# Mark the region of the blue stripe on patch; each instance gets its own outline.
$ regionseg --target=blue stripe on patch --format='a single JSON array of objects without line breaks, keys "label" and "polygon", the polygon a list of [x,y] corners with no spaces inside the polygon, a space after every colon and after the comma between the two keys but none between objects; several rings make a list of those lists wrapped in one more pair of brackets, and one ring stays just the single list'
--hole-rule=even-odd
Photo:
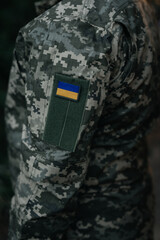
[{"label": "blue stripe on patch", "polygon": [[80,86],[75,85],[68,83],[60,81],[59,80],[58,87],[58,88],[70,91],[74,92],[79,93]]}]

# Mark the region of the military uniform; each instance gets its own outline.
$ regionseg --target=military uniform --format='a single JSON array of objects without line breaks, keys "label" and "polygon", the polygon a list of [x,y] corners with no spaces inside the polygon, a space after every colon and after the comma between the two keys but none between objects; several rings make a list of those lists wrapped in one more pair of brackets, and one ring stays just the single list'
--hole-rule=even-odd
[{"label": "military uniform", "polygon": [[[49,1],[52,6],[21,28],[17,37],[10,76],[5,108],[6,128],[8,143],[8,150],[13,186],[15,193],[11,202],[9,236],[9,240],[40,240],[86,240],[153,240],[153,223],[154,195],[152,189],[152,181],[148,165],[147,148],[145,137],[159,116],[159,106],[157,90],[159,86],[157,75],[159,38],[151,8],[146,1],[118,0],[63,0],[61,1]],[[41,6],[37,3],[37,8],[42,11]]]}]

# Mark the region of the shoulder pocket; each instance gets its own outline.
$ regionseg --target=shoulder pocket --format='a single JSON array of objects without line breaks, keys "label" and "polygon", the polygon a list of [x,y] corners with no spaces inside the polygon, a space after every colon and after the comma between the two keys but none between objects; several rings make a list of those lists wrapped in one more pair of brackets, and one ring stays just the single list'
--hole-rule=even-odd
[{"label": "shoulder pocket", "polygon": [[49,105],[46,122],[44,130],[43,139],[46,142],[53,145],[58,146],[65,150],[71,151],[75,151],[76,144],[85,108],[85,104],[87,99],[90,82],[86,79],[74,78],[60,73],[56,73],[53,86]]}]

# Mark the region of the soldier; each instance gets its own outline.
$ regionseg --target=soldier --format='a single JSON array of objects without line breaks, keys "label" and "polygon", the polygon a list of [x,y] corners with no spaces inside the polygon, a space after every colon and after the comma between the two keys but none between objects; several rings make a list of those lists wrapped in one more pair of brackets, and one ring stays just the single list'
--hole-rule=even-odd
[{"label": "soldier", "polygon": [[43,13],[41,4],[37,3],[37,8],[41,14],[20,29],[16,41],[6,100],[5,110],[6,130],[8,142],[8,150],[14,194],[11,202],[9,234],[9,240],[137,240],[153,240],[154,200],[154,194],[152,188],[152,180],[148,164],[146,136],[160,114],[158,98],[159,81],[157,77],[158,67],[159,37],[152,7],[144,0],[62,0],[56,1],[41,2],[47,7]]}]

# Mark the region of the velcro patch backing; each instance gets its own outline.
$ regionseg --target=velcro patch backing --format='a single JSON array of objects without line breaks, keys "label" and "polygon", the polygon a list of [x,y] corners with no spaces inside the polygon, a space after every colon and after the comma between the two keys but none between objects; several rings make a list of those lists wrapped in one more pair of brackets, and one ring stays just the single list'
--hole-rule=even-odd
[{"label": "velcro patch backing", "polygon": [[54,81],[48,109],[46,122],[43,136],[43,140],[48,143],[61,148],[69,151],[74,152],[76,147],[80,129],[83,117],[89,90],[90,82],[89,80],[81,78],[74,78],[68,75],[63,74],[59,73],[55,73]]}]

